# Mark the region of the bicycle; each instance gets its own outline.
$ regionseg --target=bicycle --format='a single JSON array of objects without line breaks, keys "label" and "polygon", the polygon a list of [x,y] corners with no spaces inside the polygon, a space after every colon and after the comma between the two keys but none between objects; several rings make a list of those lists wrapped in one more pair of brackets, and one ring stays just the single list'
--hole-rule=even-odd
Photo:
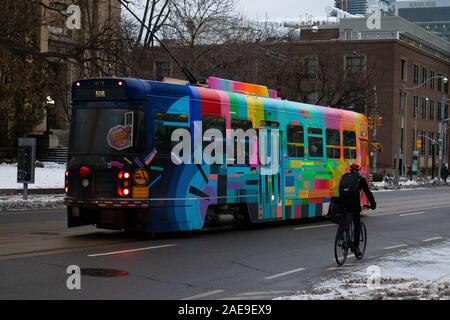
[{"label": "bicycle", "polygon": [[[354,243],[353,245],[354,231],[353,220],[350,212],[345,212],[342,216],[339,222],[335,240],[334,252],[335,254],[335,259],[338,265],[342,266],[346,261],[349,249],[353,254],[354,250]],[[357,257],[357,260],[361,260],[364,256],[366,250],[367,242],[367,228],[364,222],[361,219],[360,245],[361,251],[361,255]],[[363,207],[363,209],[367,209],[369,207]]]}]

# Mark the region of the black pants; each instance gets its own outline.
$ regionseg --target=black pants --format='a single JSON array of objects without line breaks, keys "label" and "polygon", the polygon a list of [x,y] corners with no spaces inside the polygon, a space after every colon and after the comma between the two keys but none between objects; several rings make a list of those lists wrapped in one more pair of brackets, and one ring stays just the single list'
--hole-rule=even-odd
[{"label": "black pants", "polygon": [[361,226],[361,213],[359,212],[354,212],[356,211],[352,212],[353,217],[354,231],[353,229],[354,235],[354,247],[357,248],[359,247],[360,240]]}]

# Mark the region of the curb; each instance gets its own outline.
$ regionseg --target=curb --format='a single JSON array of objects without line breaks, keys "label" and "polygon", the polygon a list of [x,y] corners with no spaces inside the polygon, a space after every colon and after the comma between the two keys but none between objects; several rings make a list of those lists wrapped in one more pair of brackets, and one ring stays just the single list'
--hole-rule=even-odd
[{"label": "curb", "polygon": [[[33,195],[48,195],[63,194],[65,193],[64,189],[58,189],[60,188],[56,189],[28,189],[28,194]],[[0,195],[12,195],[21,194],[23,193],[23,189],[0,189]]]}]

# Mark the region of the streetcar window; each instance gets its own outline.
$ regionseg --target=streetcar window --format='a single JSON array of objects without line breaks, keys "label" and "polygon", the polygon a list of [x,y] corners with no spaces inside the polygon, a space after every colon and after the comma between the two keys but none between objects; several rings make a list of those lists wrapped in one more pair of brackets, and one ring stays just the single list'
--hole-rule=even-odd
[{"label": "streetcar window", "polygon": [[260,124],[262,127],[267,127],[278,128],[279,126],[279,122],[271,121],[262,120],[261,119]]},{"label": "streetcar window", "polygon": [[[188,124],[188,119],[187,115],[177,114],[155,113],[155,147],[159,154],[165,156],[171,155],[173,149],[180,141],[172,141],[172,135],[175,130],[180,129],[189,129],[181,125],[181,123]],[[180,123],[180,125],[176,125],[176,123]]]},{"label": "streetcar window", "polygon": [[187,123],[188,121],[188,116],[183,114],[170,114],[160,113],[156,113],[155,116],[155,121],[172,122],[179,123],[177,122],[183,123]]},{"label": "streetcar window", "polygon": [[341,152],[340,145],[341,145],[340,138],[340,130],[328,129],[326,131],[327,157],[327,158],[332,159],[340,159]]},{"label": "streetcar window", "polygon": [[356,145],[356,133],[353,131],[345,131],[343,132],[344,142],[344,159],[353,160],[357,158]]},{"label": "streetcar window", "polygon": [[[252,121],[248,120],[232,120],[231,123],[231,128],[232,130],[236,130],[240,129],[244,131],[244,133],[253,128],[252,123]],[[245,141],[240,141],[244,143],[245,143],[244,154],[245,160],[245,164],[249,164],[250,162],[249,157],[250,140],[248,136],[245,136]],[[238,158],[237,154],[238,150],[238,138],[235,134],[234,139],[234,153],[233,157],[236,161],[234,162],[237,163]],[[256,135],[256,130],[255,133]]]},{"label": "streetcar window", "polygon": [[70,137],[70,152],[73,154],[96,155],[128,154],[144,152],[145,147],[145,116],[143,112],[136,109],[131,109],[132,103],[127,103],[128,108],[111,108],[111,103],[107,102],[87,102],[88,108],[74,109]]},{"label": "streetcar window", "polygon": [[316,128],[309,128],[308,131],[308,142],[309,156],[313,158],[322,158],[324,153],[323,146],[323,142],[322,129]]},{"label": "streetcar window", "polygon": [[[216,129],[220,131],[222,135],[222,147],[223,157],[224,155],[223,163],[225,163],[226,155],[225,148],[224,139],[226,136],[226,123],[224,118],[218,116],[212,115],[204,115],[203,118],[202,124],[203,136],[204,136],[206,131],[212,129]],[[212,141],[203,141],[203,151],[204,151],[206,147],[212,143]],[[214,157],[215,155],[214,153],[210,154]]]},{"label": "streetcar window", "polygon": [[290,157],[297,158],[303,158],[304,156],[304,130],[302,126],[289,125],[287,128],[288,156]]}]

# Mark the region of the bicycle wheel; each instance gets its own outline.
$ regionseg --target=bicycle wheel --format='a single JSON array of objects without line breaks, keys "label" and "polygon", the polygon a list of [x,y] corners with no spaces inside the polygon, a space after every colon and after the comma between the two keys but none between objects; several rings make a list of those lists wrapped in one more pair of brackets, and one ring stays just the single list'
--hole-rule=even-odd
[{"label": "bicycle wheel", "polygon": [[367,229],[365,224],[362,220],[361,223],[360,241],[361,255],[362,256],[357,257],[358,260],[360,260],[364,257],[366,249],[367,243]]},{"label": "bicycle wheel", "polygon": [[348,229],[340,227],[339,227],[336,235],[335,242],[335,246],[334,251],[335,255],[335,259],[338,265],[341,266],[344,264],[347,258],[348,252],[349,233]]}]

